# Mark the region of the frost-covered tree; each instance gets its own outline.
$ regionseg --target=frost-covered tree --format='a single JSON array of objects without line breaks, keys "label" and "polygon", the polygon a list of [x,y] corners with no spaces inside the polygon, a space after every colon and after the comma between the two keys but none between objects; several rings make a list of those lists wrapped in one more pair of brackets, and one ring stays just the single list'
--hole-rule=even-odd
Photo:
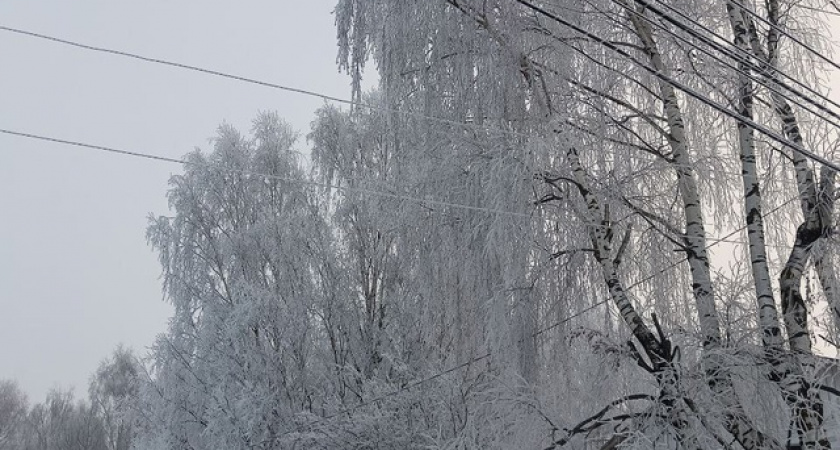
[{"label": "frost-covered tree", "polygon": [[[511,142],[489,136],[434,133],[401,116],[365,108],[350,112],[326,106],[319,110],[309,137],[312,143],[314,173],[320,183],[334,186],[332,208],[327,216],[337,231],[340,269],[350,276],[350,289],[357,301],[346,302],[353,318],[349,327],[358,331],[359,345],[348,344],[349,356],[358,349],[376,349],[360,359],[375,362],[377,372],[371,381],[398,392],[407,382],[434,375],[457,363],[483,359],[489,350],[514,343],[505,369],[518,378],[533,379],[537,373],[533,341],[512,334],[533,327],[536,296],[532,296],[527,264],[530,253],[527,207],[529,179],[522,160],[497,158]],[[386,426],[403,428],[408,425],[430,436],[408,441],[408,445],[420,445],[430,438],[443,442],[454,437],[468,418],[466,398],[471,396],[469,385],[479,383],[486,372],[479,363],[473,369],[436,382],[422,394],[427,402],[418,400],[415,393],[404,392],[388,401],[397,414],[411,413],[411,404],[425,408],[435,418],[419,426],[392,421]],[[366,404],[378,395],[373,391],[348,404],[363,403],[347,417],[362,424],[377,412]],[[494,190],[498,180],[520,179],[519,189]],[[378,94],[367,94],[363,101],[382,107],[384,103]],[[495,217],[495,209],[522,208],[522,212]],[[434,395],[444,395],[445,399],[434,400]]]},{"label": "frost-covered tree", "polygon": [[[828,385],[837,361],[816,357],[819,333],[836,342],[837,305],[834,266],[834,177],[813,161],[832,157],[838,139],[819,87],[820,74],[801,44],[820,45],[818,2],[769,1],[759,6],[736,0],[705,2],[650,0],[541,1],[513,0],[340,0],[336,9],[341,67],[354,74],[357,104],[349,111],[327,105],[318,111],[307,139],[312,145],[311,171],[305,172],[295,153],[295,133],[273,113],[259,116],[249,137],[222,125],[211,152],[189,154],[184,174],[172,177],[169,198],[173,216],[153,218],[147,236],[160,256],[166,295],[176,309],[168,330],[157,341],[147,367],[138,365],[135,448],[692,448],[829,448],[838,390]],[[377,92],[359,93],[359,77],[368,58],[376,63],[382,81]]]},{"label": "frost-covered tree", "polygon": [[[398,343],[415,358],[441,357],[446,361],[464,360],[484,353],[491,340],[505,339],[505,316],[517,308],[526,316],[527,303],[528,279],[521,269],[527,264],[529,231],[526,213],[494,218],[494,209],[520,207],[527,203],[528,193],[525,189],[494,190],[493,183],[499,179],[525,179],[522,161],[500,161],[492,153],[502,153],[507,141],[479,143],[488,138],[476,136],[471,144],[458,134],[429,134],[396,115],[367,110],[343,112],[329,106],[319,111],[310,138],[313,144],[313,164],[320,182],[339,184],[344,189],[337,196],[333,218],[349,251],[349,271],[358,270],[357,281],[371,324],[377,316],[379,327],[387,313],[403,335],[389,337],[390,343]],[[431,203],[408,201],[404,198],[433,198]],[[381,105],[379,96],[369,95],[364,100]],[[534,372],[533,364],[525,364],[527,371]],[[424,342],[434,345],[423,348],[417,345]],[[471,209],[456,208],[461,204],[469,205]]]},{"label": "frost-covered tree", "polygon": [[[115,425],[118,416],[116,398],[104,399],[105,392],[115,388],[114,372],[109,377],[103,374],[108,371],[104,363],[93,385],[91,403],[81,400],[76,400],[72,392],[55,389],[49,392],[44,402],[29,406],[25,396],[15,382],[3,381],[0,385],[0,448],[7,450],[94,450],[129,449],[132,438],[124,433],[119,435],[119,443],[114,443],[111,427]],[[130,354],[126,350],[118,349],[112,368],[119,366],[120,359]],[[120,398],[120,402],[127,402],[132,392]],[[102,411],[107,404],[108,409],[108,415]],[[123,429],[128,422],[119,422]],[[119,420],[124,420],[123,416],[119,416]]]},{"label": "frost-covered tree", "polygon": [[28,412],[20,434],[18,440],[5,448],[17,450],[107,450],[103,422],[90,405],[83,401],[77,401],[71,391],[53,390],[48,393],[45,402],[34,405]]},{"label": "frost-covered tree", "polygon": [[[813,374],[813,315],[800,284],[810,261],[816,268],[828,305],[834,307],[832,269],[821,248],[831,248],[834,181],[830,171],[815,175],[812,155],[830,155],[837,142],[821,109],[815,60],[803,58],[802,41],[819,44],[814,15],[823,5],[771,1],[758,8],[742,2],[633,1],[555,2],[449,0],[442,2],[344,0],[336,9],[342,65],[358,77],[367,58],[372,56],[380,71],[385,107],[418,119],[428,142],[466,136],[481,149],[493,148],[481,135],[504,135],[513,150],[487,157],[521,161],[536,179],[535,236],[547,259],[532,255],[528,261],[549,261],[525,270],[537,290],[557,289],[573,299],[544,298],[536,321],[548,328],[568,322],[581,310],[610,299],[613,315],[600,323],[584,318],[582,328],[544,340],[544,355],[585,335],[593,351],[637,364],[648,376],[654,391],[616,377],[609,383],[647,392],[621,396],[607,409],[568,429],[569,436],[557,437],[559,416],[542,413],[550,446],[566,445],[570,438],[616,424],[609,445],[626,444],[641,447],[670,440],[695,449],[736,443],[745,448],[774,448],[799,443],[807,448],[827,447],[825,417],[818,381]],[[724,297],[727,273],[715,274],[709,249],[724,232],[746,229],[743,252],[737,254],[750,266],[738,296]],[[732,328],[720,310],[740,309],[737,346],[721,333]],[[748,386],[761,391],[774,408],[743,398]],[[519,182],[519,178],[498,179],[497,191]],[[423,157],[435,158],[434,146],[417,147]],[[555,275],[538,278],[531,272],[556,267]],[[568,360],[545,359],[547,367],[567,365]],[[800,213],[791,208],[789,198],[799,199]],[[546,378],[547,386],[556,386],[562,378]],[[615,343],[631,335],[630,347]]]},{"label": "frost-covered tree", "polygon": [[115,349],[112,356],[103,361],[92,378],[89,388],[89,396],[92,410],[102,421],[108,450],[126,450],[130,448],[133,437],[132,425],[134,408],[138,393],[140,370],[139,364],[131,351],[121,346]]},{"label": "frost-covered tree", "polygon": [[331,395],[320,381],[331,368],[321,365],[321,331],[318,317],[332,287],[321,282],[323,273],[330,270],[328,256],[331,238],[319,216],[319,208],[309,190],[299,182],[304,178],[293,146],[296,134],[274,114],[265,113],[255,120],[252,137],[243,136],[229,126],[221,126],[211,154],[191,153],[185,174],[172,177],[169,197],[174,216],[154,218],[148,230],[149,240],[161,255],[166,293],[176,310],[168,332],[157,340],[148,380],[141,388],[140,407],[147,419],[138,431],[141,446],[152,448],[250,448],[271,445],[294,428],[295,413],[322,410]]},{"label": "frost-covered tree", "polygon": [[0,448],[14,448],[14,445],[20,440],[28,410],[28,401],[25,394],[21,390],[16,382],[9,380],[2,380],[0,383]]}]

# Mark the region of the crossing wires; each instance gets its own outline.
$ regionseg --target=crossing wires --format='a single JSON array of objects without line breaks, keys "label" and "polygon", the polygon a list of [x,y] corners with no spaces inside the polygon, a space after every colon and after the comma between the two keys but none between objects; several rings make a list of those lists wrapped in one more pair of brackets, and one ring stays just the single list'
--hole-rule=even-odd
[{"label": "crossing wires", "polygon": [[[373,110],[388,112],[454,126],[478,129],[484,132],[493,132],[525,138],[532,138],[527,134],[507,129],[495,128],[485,125],[447,119],[414,112],[345,99],[308,90],[197,66],[79,42],[22,29],[0,25],[0,30],[16,34],[44,40],[90,51],[128,58],[150,63],[172,67],[224,78],[236,81],[318,98],[328,101]],[[826,166],[840,173],[840,165],[801,147],[781,134],[714,101],[683,83],[652,68],[624,49],[612,42],[602,38],[563,18],[526,0],[514,0],[515,2],[572,30],[627,59],[659,79],[671,84],[676,88],[719,112],[748,126],[810,159]],[[778,91],[779,87],[798,94],[798,92],[785,83],[775,82],[780,87],[770,86],[764,81],[748,75],[760,84],[784,96],[798,106],[806,109],[836,127],[840,128],[840,123],[835,122],[795,100]],[[840,115],[826,108],[803,95],[798,95],[825,113],[840,119]],[[586,57],[590,56],[574,45],[563,40],[559,41]],[[707,39],[703,41],[720,51],[720,45]],[[666,17],[663,12],[658,11],[658,15]],[[695,42],[688,44],[699,48]],[[619,76],[629,76],[619,72]],[[724,54],[732,56],[731,51]]]},{"label": "crossing wires", "polygon": [[[650,66],[617,44],[601,37],[579,26],[564,18],[525,0],[512,0],[537,13],[546,17],[571,30],[576,32],[633,63],[653,76],[717,111],[747,126],[788,147],[807,158],[826,166],[835,172],[840,172],[840,165],[823,157],[803,148],[779,133],[709,98],[682,82]],[[561,41],[573,50],[586,56],[585,52],[569,42]]]}]

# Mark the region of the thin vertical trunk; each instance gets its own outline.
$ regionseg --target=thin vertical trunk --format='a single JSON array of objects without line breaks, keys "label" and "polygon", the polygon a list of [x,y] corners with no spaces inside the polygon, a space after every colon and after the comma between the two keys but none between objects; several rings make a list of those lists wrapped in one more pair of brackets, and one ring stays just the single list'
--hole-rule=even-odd
[{"label": "thin vertical trunk", "polygon": [[[600,225],[591,227],[590,236],[593,246],[595,258],[601,267],[602,273],[610,294],[618,309],[620,315],[632,333],[653,360],[656,356],[659,345],[655,336],[644,322],[632,304],[619,278],[612,254],[611,243],[608,237],[609,230],[607,224],[601,223]],[[580,163],[578,150],[572,146],[568,153],[568,159],[579,191],[585,202],[591,218],[595,219],[604,217],[598,198],[588,189],[584,171]]]},{"label": "thin vertical trunk", "polygon": [[824,248],[819,255],[815,258],[814,263],[820,284],[832,313],[832,318],[834,326],[835,337],[840,336],[840,286],[838,286],[838,279],[833,266],[833,260],[834,250],[831,248]]},{"label": "thin vertical trunk", "polygon": [[795,243],[785,266],[780,276],[780,287],[783,312],[788,333],[788,339],[791,351],[790,361],[781,367],[781,384],[786,393],[786,400],[794,412],[794,424],[805,449],[831,448],[823,428],[823,405],[818,393],[805,378],[798,364],[811,365],[813,358],[810,337],[808,331],[807,309],[800,289],[801,279],[811,246],[819,238],[821,231],[816,220],[810,219],[801,224],[797,229]]},{"label": "thin vertical trunk", "polygon": [[644,48],[653,69],[666,76],[657,80],[670,135],[669,143],[673,155],[685,217],[685,235],[686,257],[690,268],[704,346],[706,350],[706,370],[710,387],[726,408],[726,428],[745,449],[774,448],[779,446],[755,428],[746,416],[735,394],[730,375],[715,353],[721,342],[719,321],[714,299],[700,197],[689,152],[683,117],[674,86],[665,80],[671,78],[670,69],[665,65],[649,24],[643,17],[645,9],[632,7],[626,0],[618,0],[627,11],[629,19]]},{"label": "thin vertical trunk", "polygon": [[788,341],[792,352],[796,354],[812,355],[812,346],[808,330],[808,316],[804,298],[801,292],[801,282],[805,267],[811,247],[820,236],[820,231],[815,220],[807,220],[797,228],[795,241],[785,266],[780,275],[781,302],[788,334]]},{"label": "thin vertical trunk", "polygon": [[[774,110],[782,125],[782,131],[784,136],[798,147],[804,148],[803,140],[797,119],[792,108],[785,97],[781,95],[783,91],[776,66],[778,37],[768,43],[772,45],[769,52],[763,48],[754,23],[748,16],[742,13],[742,20],[749,32],[749,42],[752,53],[758,62],[759,67],[770,88],[770,95]],[[813,174],[808,165],[808,160],[800,152],[792,151],[791,156],[793,161],[801,207],[804,214],[808,212],[814,207],[816,198],[816,188]],[[727,5],[733,5],[740,10],[744,6],[739,2],[728,1]],[[778,11],[778,7],[770,8],[770,12]],[[776,19],[771,15],[769,21],[775,23]],[[769,4],[776,3],[770,0]]]},{"label": "thin vertical trunk", "polygon": [[[832,312],[832,317],[836,333],[840,336],[840,287],[833,264],[833,248],[829,245],[825,245],[814,257],[814,265],[827,302]],[[834,222],[833,224],[836,173],[824,166],[820,174],[820,190],[817,204],[822,224],[823,234],[833,234]]]},{"label": "thin vertical trunk", "polygon": [[[713,348],[720,344],[720,329],[718,316],[714,302],[714,291],[711,279],[701,201],[688,146],[683,116],[674,87],[660,77],[657,81],[669,132],[669,145],[673,155],[676,174],[685,217],[685,246],[693,283],[693,291],[700,317],[700,324],[705,346]],[[655,41],[649,24],[642,16],[644,10],[634,8],[624,0],[619,0],[629,13],[629,18],[654,70],[664,75],[667,80],[671,78],[670,70],[664,63]]]},{"label": "thin vertical trunk", "polygon": [[[751,266],[756,296],[759,324],[762,331],[762,342],[768,354],[778,357],[784,352],[784,339],[781,332],[767,260],[762,210],[761,193],[757,174],[754,133],[752,128],[742,122],[738,122],[738,138],[744,188],[745,217],[747,228]],[[738,80],[739,85],[737,103],[738,112],[744,117],[753,120],[753,86],[748,74],[751,67],[743,60],[738,62],[739,75]],[[748,39],[748,31],[739,7],[728,1],[727,9],[735,46],[745,52],[749,52]]]},{"label": "thin vertical trunk", "polygon": [[[622,318],[641,345],[650,361],[653,372],[657,378],[661,390],[660,396],[663,406],[674,412],[674,426],[678,434],[679,441],[687,448],[701,448],[690,429],[689,422],[679,400],[683,398],[679,388],[679,382],[670,342],[665,339],[657,325],[659,339],[644,322],[630,301],[619,277],[610,239],[608,236],[611,231],[608,223],[602,222],[597,226],[592,227],[590,233],[595,258],[599,264],[610,294]],[[746,450],[777,449],[779,445],[765,436],[750,423],[737,399],[731,381],[721,364],[710,359],[709,364],[715,372],[710,375],[710,386],[726,405],[726,428]],[[578,190],[586,203],[590,218],[595,220],[604,216],[598,199],[588,188],[580,161],[577,149],[571,148],[568,154],[568,158]]]},{"label": "thin vertical trunk", "polygon": [[[804,270],[814,244],[823,236],[831,219],[829,207],[815,197],[812,201],[814,206],[797,229],[794,244],[785,266],[780,275],[780,287],[783,312],[788,333],[788,340],[792,354],[790,363],[785,374],[789,380],[782,379],[783,383],[787,382],[787,389],[791,392],[787,400],[793,406],[795,424],[804,448],[831,448],[824,429],[823,415],[824,409],[818,390],[807,381],[797,363],[806,366],[812,366],[814,358],[809,332],[807,308],[801,290],[801,283]],[[828,186],[834,183],[834,173],[824,172],[823,182]],[[827,186],[826,190],[834,191]],[[828,200],[829,204],[834,200]]]},{"label": "thin vertical trunk", "polygon": [[[783,318],[788,337],[788,343],[792,354],[787,363],[777,364],[776,371],[786,395],[786,401],[793,410],[797,429],[804,448],[830,448],[823,427],[823,407],[819,395],[805,379],[799,364],[807,365],[813,356],[808,328],[808,313],[801,291],[801,278],[813,245],[822,235],[830,218],[820,213],[821,204],[813,172],[809,167],[807,159],[799,152],[793,151],[792,156],[803,218],[803,222],[797,229],[794,245],[779,279]],[[746,7],[739,1],[730,0],[726,3],[728,8],[737,12],[743,26],[748,32],[750,49],[759,63],[759,67],[771,87],[771,99],[775,112],[781,122],[783,135],[800,149],[805,147],[797,119],[791,106],[782,95],[776,64],[778,53],[779,36],[772,26],[768,32],[767,40],[768,50],[762,48],[754,23],[742,9]],[[767,0],[768,22],[778,27],[778,0]],[[821,190],[829,189],[828,184],[833,184],[833,177],[826,177]],[[822,274],[820,281],[832,282],[832,275]],[[824,260],[818,263],[824,273],[828,271]],[[834,292],[830,285],[827,291]],[[832,198],[827,205],[834,204]]]}]

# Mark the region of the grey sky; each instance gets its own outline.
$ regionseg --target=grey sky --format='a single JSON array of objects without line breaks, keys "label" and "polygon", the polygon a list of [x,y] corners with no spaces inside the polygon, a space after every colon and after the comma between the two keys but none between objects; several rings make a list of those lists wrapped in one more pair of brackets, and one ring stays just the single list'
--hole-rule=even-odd
[{"label": "grey sky", "polygon": [[[74,387],[77,394],[86,395],[87,380],[100,361],[121,341],[142,352],[164,328],[170,309],[161,299],[158,262],[144,240],[148,213],[167,213],[165,194],[169,175],[180,170],[178,166],[0,135],[0,343],[0,378],[15,378],[36,402],[53,386]],[[276,110],[305,135],[314,111],[323,101],[204,75],[81,50],[0,31],[0,128],[50,135],[71,140],[178,157],[198,146],[205,148],[222,120],[246,130],[259,110]],[[350,80],[336,71],[333,0],[293,1],[165,1],[121,2],[109,1],[0,1],[0,24],[83,42],[215,69],[347,98]]]}]

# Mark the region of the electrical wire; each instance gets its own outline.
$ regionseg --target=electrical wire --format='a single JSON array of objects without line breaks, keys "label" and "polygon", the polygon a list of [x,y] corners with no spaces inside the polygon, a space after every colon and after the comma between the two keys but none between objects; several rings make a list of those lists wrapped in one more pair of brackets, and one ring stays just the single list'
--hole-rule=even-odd
[{"label": "electrical wire", "polygon": [[303,179],[296,179],[282,176],[232,168],[210,163],[200,163],[183,159],[174,158],[98,145],[69,140],[0,128],[0,133],[14,136],[78,147],[145,159],[213,169],[238,174],[314,186],[327,189],[334,189],[339,191],[360,193],[396,199],[418,203],[503,215],[532,219],[531,214],[448,202],[439,200],[419,198],[401,194],[362,188],[343,186]]},{"label": "electrical wire", "polygon": [[[113,49],[94,46],[30,31],[0,25],[0,30],[54,42],[86,50],[121,56],[146,62],[164,65],[194,71],[247,83],[314,97],[329,101],[375,110],[400,114],[427,119],[431,121],[463,127],[473,128],[531,139],[533,136],[508,130],[461,122],[429,116],[422,114],[410,112],[358,102],[327,95],[312,91],[277,84],[242,76],[235,75],[195,66],[140,55]],[[437,205],[436,201],[427,201],[426,203]],[[156,158],[152,155],[146,155],[147,158]],[[529,216],[526,214],[517,214],[523,217]],[[390,194],[402,198],[398,194]],[[170,162],[183,162],[179,160]]]},{"label": "electrical wire", "polygon": [[[840,124],[822,114],[827,114],[836,119],[840,119],[840,114],[836,113],[795,88],[779,80],[772,81],[772,83],[766,83],[758,77],[743,70],[690,40],[660,24],[643,14],[627,6],[621,5],[631,13],[660,30],[691,46],[695,49],[707,55],[724,66],[747,78],[819,118],[840,130]],[[744,63],[761,73],[765,72],[746,57],[734,54],[733,49],[743,50],[735,46],[725,46],[702,35],[698,32],[672,18],[655,7],[642,0],[635,0],[646,5],[650,11],[716,50],[740,63]],[[800,98],[823,112],[818,112],[796,99]],[[794,98],[783,92],[779,88],[786,90],[798,98]],[[707,27],[701,27],[705,30],[710,31]]]},{"label": "electrical wire", "polygon": [[[840,128],[840,123],[831,120],[795,99],[790,97],[779,90],[781,88],[789,92],[823,112],[839,120],[840,115],[797,89],[778,79],[774,79],[774,75],[780,75],[802,87],[812,95],[840,109],[840,103],[835,102],[806,84],[776,68],[762,67],[752,62],[755,55],[729,43],[725,45],[710,39],[683,23],[663,12],[645,0],[634,0],[655,14],[701,42],[718,51],[739,63],[743,63],[752,68],[771,81],[766,82],[728,62],[705,48],[673,31],[620,1],[614,0],[623,9],[670,35],[712,58],[727,67],[786,99],[814,115],[828,122],[835,127]],[[678,13],[688,21],[725,43],[727,39],[704,25],[667,5],[662,5]],[[606,16],[606,12],[598,11]]]},{"label": "electrical wire", "polygon": [[[350,192],[395,199],[421,204],[426,204],[465,210],[537,220],[547,223],[561,223],[556,219],[534,217],[532,214],[449,202],[372,189],[344,186],[304,179],[289,178],[278,175],[226,167],[218,164],[197,162],[184,159],[175,158],[99,145],[64,139],[39,134],[23,132],[8,129],[0,128],[0,134],[4,134],[29,139],[43,141],[137,158],[222,171],[230,173],[317,187],[325,189],[333,189],[344,192]],[[707,237],[706,241],[748,245],[749,242],[729,240],[735,233],[731,233],[721,238]],[[581,223],[585,227],[598,227],[602,225],[593,223]]]},{"label": "electrical wire", "polygon": [[508,135],[529,138],[530,135],[514,131],[452,120],[433,116],[355,101],[324,94],[309,90],[279,84],[192,65],[142,55],[119,50],[95,46],[30,31],[0,25],[0,31],[4,31],[45,40],[73,47],[95,52],[124,57],[150,63],[178,68],[246,83],[302,95],[318,98],[323,100],[376,111],[393,113],[416,118],[426,119],[433,122],[461,127],[477,129],[484,131],[495,131]]},{"label": "electrical wire", "polygon": [[[655,77],[723,114],[741,123],[790,148],[794,151],[829,168],[835,172],[840,172],[840,165],[812,152],[805,149],[776,132],[714,101],[707,98],[685,84],[647,65],[617,45],[586,30],[548,11],[525,0],[512,0],[531,10],[553,20],[562,25],[585,36],[637,65]],[[562,42],[581,55],[588,56],[584,51],[567,42]]]},{"label": "electrical wire", "polygon": [[[428,120],[445,124],[476,129],[527,138],[532,138],[530,134],[520,133],[515,131],[462,122],[406,111],[349,100],[327,95],[312,91],[278,84],[200,67],[108,48],[95,46],[30,31],[0,25],[0,30],[45,40],[91,51],[125,57],[151,63],[174,67],[270,88],[319,98],[330,101],[368,109],[399,114]],[[513,0],[584,35],[630,60],[658,78],[668,82],[682,91],[728,116],[749,126],[811,159],[840,172],[840,166],[822,157],[797,146],[781,135],[707,98],[685,85],[651,68],[617,46],[545,10],[523,0]],[[568,43],[563,42],[574,50],[587,56],[583,51]]]},{"label": "electrical wire", "polygon": [[[244,82],[314,97],[330,101],[377,110],[401,113],[405,112],[326,95],[312,91],[291,87],[175,62],[135,54],[118,50],[93,46],[55,37],[0,25],[1,30],[38,38],[88,50],[126,57],[143,61],[191,70]],[[295,180],[267,174],[249,172],[245,174],[280,179],[289,182],[302,182],[324,188],[388,197],[409,201],[490,213],[530,218],[530,214],[495,209],[414,197],[376,190],[334,185],[307,180]],[[131,156],[180,164],[196,164],[185,160],[95,145],[9,130],[0,130],[6,134],[14,135],[69,145],[83,147]],[[406,113],[409,115],[453,125],[475,127],[477,125],[458,122],[415,113]],[[510,134],[522,135],[521,134],[502,129],[495,129],[480,125],[480,129]],[[718,242],[727,242],[735,244],[749,244],[745,242],[708,237],[707,240]],[[245,172],[213,165],[212,168],[241,173]],[[646,18],[647,22],[660,26]]]},{"label": "electrical wire", "polygon": [[768,26],[802,47],[807,51],[813,54],[836,69],[840,69],[840,64],[839,64],[815,49],[811,47],[796,37],[792,35],[782,28],[756,13],[743,5],[740,5],[742,11],[764,23]]},{"label": "electrical wire", "polygon": [[[729,42],[726,37],[706,26],[682,11],[660,0],[652,0],[654,1],[689,23],[708,33],[713,37],[723,42]],[[773,67],[772,74],[781,76],[793,83],[801,87],[816,97],[830,104],[835,107],[840,108],[840,103],[833,100],[824,94],[812,88],[795,77],[789,75],[779,68]],[[653,12],[658,16],[691,34],[698,33],[689,27],[663,12],[654,6],[647,0],[635,0]],[[759,57],[752,53],[733,45],[728,45],[729,51],[738,53],[742,56],[731,56],[738,61],[743,60],[754,66],[751,60]],[[758,71],[766,76],[771,75],[764,69],[759,66]],[[703,39],[718,46],[723,45],[705,37]],[[811,98],[802,94],[797,95],[809,101]],[[818,103],[814,103],[816,107],[826,108]],[[785,85],[778,80],[773,83]]]},{"label": "electrical wire", "polygon": [[[319,98],[329,102],[334,102],[377,111],[396,113],[429,120],[451,125],[476,129],[532,139],[532,135],[504,129],[469,123],[459,122],[418,113],[406,112],[401,110],[363,103],[327,95],[313,91],[286,86],[237,75],[230,74],[213,70],[136,54],[113,49],[94,46],[34,32],[0,25],[0,30],[37,38],[87,50],[136,59],[145,62],[159,64],[195,71],[202,73],[289,92]],[[674,167],[679,166],[674,163],[669,164]]]}]

